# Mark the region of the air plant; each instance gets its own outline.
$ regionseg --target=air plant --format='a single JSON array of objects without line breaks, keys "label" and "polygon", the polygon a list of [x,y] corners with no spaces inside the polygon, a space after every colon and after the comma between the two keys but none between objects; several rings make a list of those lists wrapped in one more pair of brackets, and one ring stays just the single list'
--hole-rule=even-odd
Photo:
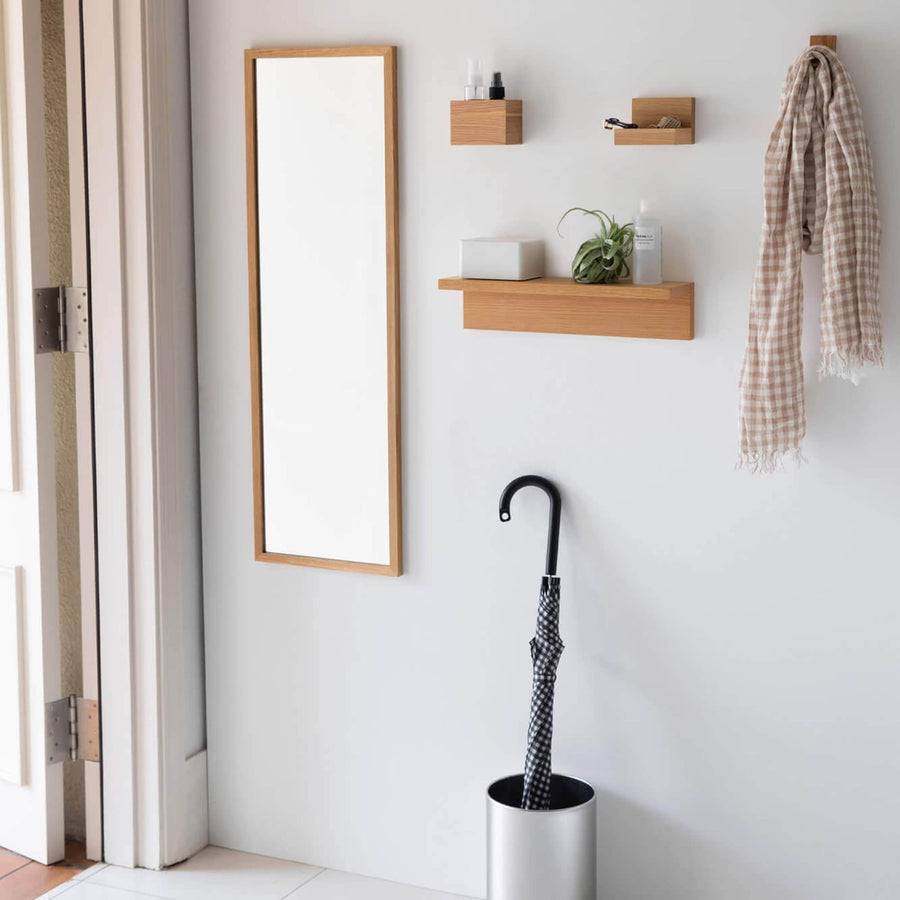
[{"label": "air plant", "polygon": [[575,207],[566,211],[557,224],[557,233],[561,235],[558,228],[569,213],[576,211],[595,216],[600,224],[600,231],[592,238],[581,244],[572,262],[572,276],[576,282],[596,284],[610,283],[630,276],[631,272],[627,262],[633,251],[634,229],[632,222],[620,226],[614,218],[599,210],[591,210]]}]

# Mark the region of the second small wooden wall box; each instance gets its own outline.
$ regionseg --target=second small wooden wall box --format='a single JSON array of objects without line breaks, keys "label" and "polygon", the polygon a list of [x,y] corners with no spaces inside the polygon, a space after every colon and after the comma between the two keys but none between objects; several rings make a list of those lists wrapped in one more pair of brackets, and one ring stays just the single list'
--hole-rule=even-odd
[{"label": "second small wooden wall box", "polygon": [[[632,121],[640,127],[633,129],[615,129],[614,144],[632,146],[636,145],[665,146],[691,144],[695,143],[695,97],[681,97],[669,98],[652,97],[648,98],[633,98],[632,103]],[[661,117],[676,116],[682,124],[680,128],[660,128],[656,127]]]},{"label": "second small wooden wall box", "polygon": [[451,145],[509,145],[522,143],[522,100],[466,100],[450,102]]}]

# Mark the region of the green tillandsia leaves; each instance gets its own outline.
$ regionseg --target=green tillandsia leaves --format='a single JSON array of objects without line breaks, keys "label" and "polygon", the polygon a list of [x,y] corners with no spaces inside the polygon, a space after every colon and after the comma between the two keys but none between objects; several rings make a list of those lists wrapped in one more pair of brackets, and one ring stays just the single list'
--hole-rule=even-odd
[{"label": "green tillandsia leaves", "polygon": [[572,262],[572,276],[578,283],[610,283],[630,276],[631,272],[627,262],[633,251],[634,231],[632,222],[620,226],[613,217],[600,210],[590,210],[579,207],[573,207],[565,212],[557,224],[557,233],[563,220],[572,212],[577,211],[597,217],[601,230],[594,237],[581,244]]}]

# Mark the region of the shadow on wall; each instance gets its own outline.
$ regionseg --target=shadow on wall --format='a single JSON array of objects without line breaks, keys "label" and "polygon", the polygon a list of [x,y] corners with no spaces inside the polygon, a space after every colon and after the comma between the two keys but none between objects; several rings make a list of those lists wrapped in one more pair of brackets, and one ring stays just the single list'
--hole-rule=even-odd
[{"label": "shadow on wall", "polygon": [[799,900],[800,895],[785,885],[775,883],[765,874],[724,848],[649,809],[638,806],[621,797],[603,790],[597,790],[598,834],[598,900],[695,900],[700,897],[719,897],[731,900]]}]

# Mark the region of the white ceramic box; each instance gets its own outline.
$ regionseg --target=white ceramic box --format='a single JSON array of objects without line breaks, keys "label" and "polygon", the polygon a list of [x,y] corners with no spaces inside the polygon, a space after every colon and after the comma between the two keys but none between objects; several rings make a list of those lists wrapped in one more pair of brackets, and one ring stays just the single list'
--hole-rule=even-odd
[{"label": "white ceramic box", "polygon": [[460,240],[460,274],[462,278],[507,280],[520,281],[541,277],[544,273],[544,242],[540,239],[500,238],[476,238]]}]

